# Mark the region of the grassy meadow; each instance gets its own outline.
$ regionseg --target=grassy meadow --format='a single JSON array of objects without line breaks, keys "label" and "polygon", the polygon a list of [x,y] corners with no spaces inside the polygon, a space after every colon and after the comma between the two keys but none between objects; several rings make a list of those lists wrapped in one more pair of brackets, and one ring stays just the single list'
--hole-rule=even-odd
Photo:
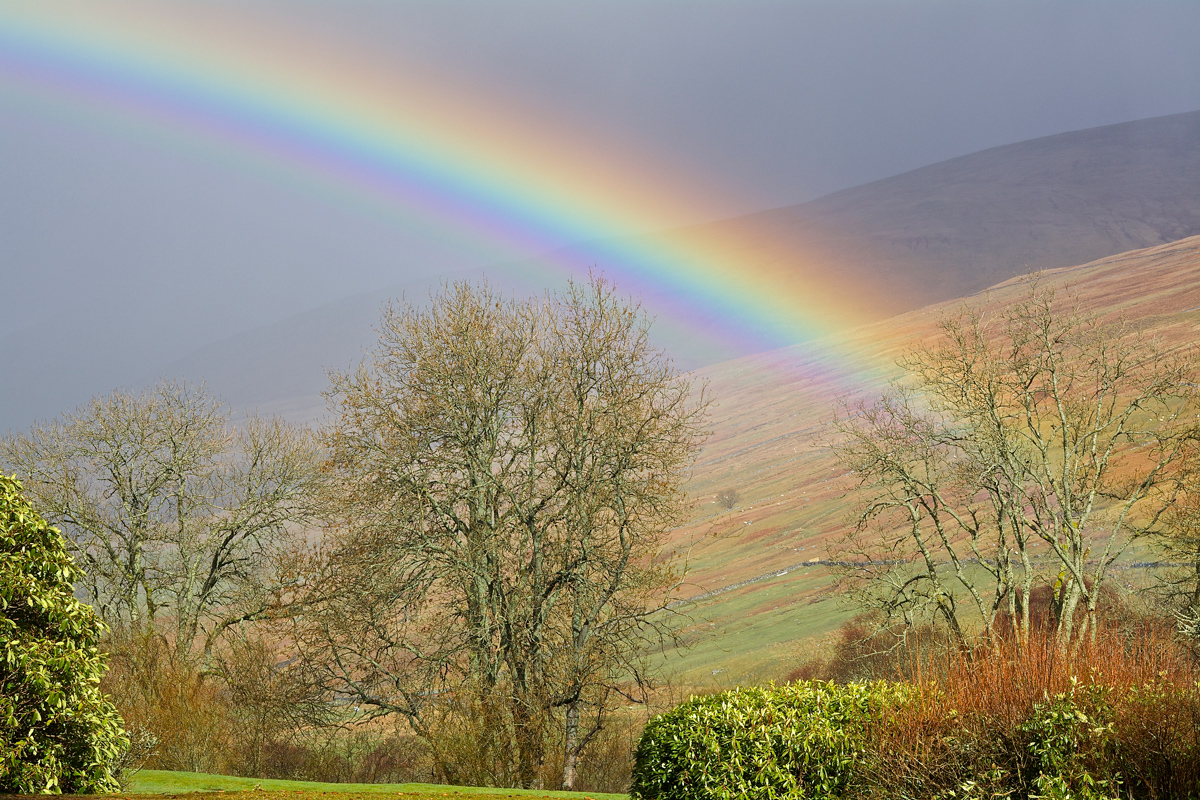
[{"label": "grassy meadow", "polygon": [[313,794],[332,799],[389,795],[418,800],[462,796],[488,800],[496,798],[591,798],[595,800],[626,800],[627,794],[613,794],[512,789],[497,789],[420,784],[337,784],[302,781],[243,778],[228,776],[158,770],[142,770],[134,776],[129,786],[115,797],[129,797],[147,800],[151,797],[164,797],[196,792],[218,792],[226,796],[243,796],[256,798],[293,796],[297,794]]}]

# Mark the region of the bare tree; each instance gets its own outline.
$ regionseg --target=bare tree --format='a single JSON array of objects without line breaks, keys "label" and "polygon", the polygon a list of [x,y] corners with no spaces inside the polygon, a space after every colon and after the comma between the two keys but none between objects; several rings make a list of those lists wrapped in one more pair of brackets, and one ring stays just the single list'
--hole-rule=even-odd
[{"label": "bare tree", "polygon": [[1192,430],[1187,443],[1188,451],[1180,466],[1179,474],[1181,490],[1173,505],[1167,510],[1163,532],[1157,540],[1168,563],[1167,567],[1158,572],[1156,591],[1176,617],[1180,631],[1192,641],[1194,647],[1200,649],[1200,422]]},{"label": "bare tree", "polygon": [[670,633],[663,610],[679,577],[661,552],[665,530],[679,517],[685,474],[703,437],[704,399],[647,341],[648,324],[639,307],[616,296],[611,286],[598,279],[537,301],[518,302],[463,283],[446,288],[427,311],[392,305],[384,311],[379,344],[358,371],[335,375],[330,398],[339,416],[329,437],[333,489],[329,509],[339,523],[314,582],[297,638],[335,689],[374,714],[399,713],[437,749],[436,729],[454,707],[490,728],[473,740],[490,767],[472,780],[534,786],[546,758],[547,741],[562,743],[562,785],[573,786],[578,755],[603,724],[614,692],[632,696],[647,678],[641,660],[649,644]]},{"label": "bare tree", "polygon": [[741,499],[740,492],[734,488],[726,488],[717,493],[716,498],[719,504],[728,510],[733,509]]},{"label": "bare tree", "polygon": [[74,413],[0,440],[0,460],[28,481],[29,491],[70,538],[86,569],[85,585],[88,597],[111,626],[133,629],[167,626],[176,647],[186,653],[198,642],[207,650],[226,627],[261,616],[272,603],[276,586],[271,575],[292,543],[288,527],[304,517],[305,499],[319,466],[315,441],[308,433],[277,420],[250,419],[244,426],[232,428],[228,411],[203,389],[172,382],[139,394],[120,391],[94,399]]},{"label": "bare tree", "polygon": [[861,580],[862,598],[913,625],[919,616],[940,618],[961,641],[976,632],[992,637],[1001,618],[1026,635],[1030,627],[1029,593],[1038,582],[1054,586],[1057,633],[1064,644],[1094,628],[1100,592],[1112,566],[1134,537],[1159,528],[1180,487],[1178,467],[1186,452],[1186,417],[1196,412],[1195,361],[1191,350],[1172,350],[1124,324],[1105,324],[1034,283],[1025,299],[994,318],[973,310],[943,322],[941,342],[916,349],[904,363],[912,379],[873,402],[854,406],[835,424],[840,437],[836,450],[869,495],[847,547],[858,559],[851,572]]}]

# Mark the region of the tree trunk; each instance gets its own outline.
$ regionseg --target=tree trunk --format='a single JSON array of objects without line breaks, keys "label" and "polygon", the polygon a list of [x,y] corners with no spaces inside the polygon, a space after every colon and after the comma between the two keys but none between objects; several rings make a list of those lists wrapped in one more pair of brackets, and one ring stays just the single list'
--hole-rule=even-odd
[{"label": "tree trunk", "polygon": [[521,788],[542,788],[538,785],[540,768],[542,764],[544,753],[543,731],[537,719],[525,709],[514,711],[513,719],[516,738],[518,781]]},{"label": "tree trunk", "polygon": [[574,791],[577,774],[578,746],[579,710],[577,701],[567,705],[566,715],[562,789],[569,791]]}]

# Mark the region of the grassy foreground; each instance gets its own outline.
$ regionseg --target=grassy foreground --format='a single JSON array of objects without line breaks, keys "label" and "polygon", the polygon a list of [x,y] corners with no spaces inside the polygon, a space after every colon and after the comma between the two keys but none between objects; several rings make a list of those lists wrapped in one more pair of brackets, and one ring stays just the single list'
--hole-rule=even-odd
[{"label": "grassy foreground", "polygon": [[246,778],[196,773],[155,770],[143,770],[134,776],[130,787],[116,797],[135,797],[139,800],[149,800],[148,796],[167,796],[198,792],[219,792],[257,798],[319,792],[323,798],[341,798],[366,797],[387,794],[420,800],[468,795],[479,800],[520,797],[543,798],[590,798],[594,800],[627,800],[627,795],[615,794],[446,786],[430,784],[341,784],[300,781]]}]

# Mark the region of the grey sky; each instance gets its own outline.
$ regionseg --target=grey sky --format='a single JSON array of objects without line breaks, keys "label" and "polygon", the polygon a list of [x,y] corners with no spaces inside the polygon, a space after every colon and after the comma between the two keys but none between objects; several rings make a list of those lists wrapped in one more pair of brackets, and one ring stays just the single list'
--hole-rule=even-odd
[{"label": "grey sky", "polygon": [[[713,218],[781,206],[976,150],[1042,135],[1200,108],[1200,2],[753,2],[615,2],[611,0],[532,2],[226,0],[229,7],[250,8],[281,27],[339,39],[436,76],[589,134],[634,159],[651,159],[710,188],[703,212]],[[8,361],[35,371],[29,392],[69,404],[136,379],[219,337],[354,293],[452,269],[479,267],[476,255],[304,189],[173,147],[132,123],[100,127],[61,98],[43,97],[6,72],[0,59],[0,336],[8,349],[28,347],[29,361]],[[0,410],[0,428],[27,423],[29,411]],[[61,410],[38,400],[47,416]],[[189,1],[202,10],[221,3]]]},{"label": "grey sky", "polygon": [[799,2],[451,2],[311,4],[308,25],[371,41],[506,96],[516,97],[634,148],[647,148],[686,171],[711,175],[726,192],[718,213],[728,214],[801,202],[834,190],[976,150],[1048,134],[1200,108],[1200,4],[1189,2],[970,2]]}]

